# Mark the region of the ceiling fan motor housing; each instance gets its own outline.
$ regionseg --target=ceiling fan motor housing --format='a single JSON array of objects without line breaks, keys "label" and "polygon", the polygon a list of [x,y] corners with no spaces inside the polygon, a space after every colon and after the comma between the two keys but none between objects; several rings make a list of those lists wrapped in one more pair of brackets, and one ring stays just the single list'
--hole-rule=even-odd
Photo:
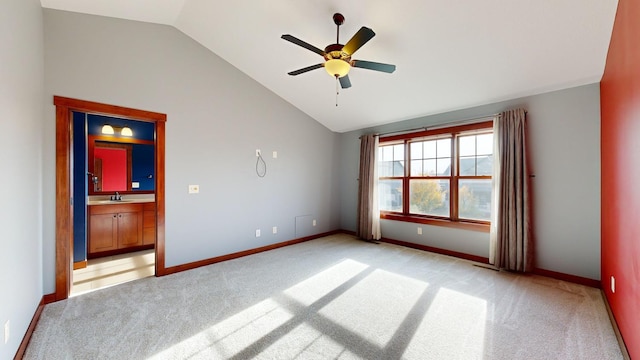
[{"label": "ceiling fan motor housing", "polygon": [[342,51],[342,50],[344,46],[343,44],[332,44],[327,46],[324,50],[325,54],[324,56],[325,60],[338,59],[343,60],[349,63],[350,63],[351,59],[351,55],[347,54],[347,53]]}]

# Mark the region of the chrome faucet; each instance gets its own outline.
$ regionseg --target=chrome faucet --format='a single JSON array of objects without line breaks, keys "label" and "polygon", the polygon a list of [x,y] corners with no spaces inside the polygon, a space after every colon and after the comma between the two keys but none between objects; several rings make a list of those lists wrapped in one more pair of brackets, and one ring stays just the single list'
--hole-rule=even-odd
[{"label": "chrome faucet", "polygon": [[120,192],[115,192],[115,195],[111,196],[110,199],[112,201],[120,201],[122,200],[122,196],[118,193]]}]

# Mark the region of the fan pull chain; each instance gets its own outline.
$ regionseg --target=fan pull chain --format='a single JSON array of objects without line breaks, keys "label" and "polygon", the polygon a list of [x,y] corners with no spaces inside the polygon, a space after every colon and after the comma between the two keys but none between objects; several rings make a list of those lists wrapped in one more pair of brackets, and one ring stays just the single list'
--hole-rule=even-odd
[{"label": "fan pull chain", "polygon": [[339,80],[337,75],[335,76],[336,80],[336,107],[338,106],[338,102],[339,88]]}]

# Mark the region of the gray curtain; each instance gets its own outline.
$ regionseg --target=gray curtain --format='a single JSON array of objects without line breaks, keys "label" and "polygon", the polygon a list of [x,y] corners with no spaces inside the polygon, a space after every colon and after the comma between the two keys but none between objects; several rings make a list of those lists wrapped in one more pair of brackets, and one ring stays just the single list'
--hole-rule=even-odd
[{"label": "gray curtain", "polygon": [[532,269],[533,261],[533,245],[530,222],[530,203],[528,182],[529,178],[526,157],[525,124],[526,112],[522,109],[505,111],[494,118],[494,154],[493,195],[490,240],[490,260],[496,267],[512,271],[527,272]]},{"label": "gray curtain", "polygon": [[378,145],[379,143],[377,135],[370,134],[361,136],[359,176],[358,207],[358,219],[356,235],[362,239],[368,241],[381,239],[378,199],[378,180],[377,163]]}]

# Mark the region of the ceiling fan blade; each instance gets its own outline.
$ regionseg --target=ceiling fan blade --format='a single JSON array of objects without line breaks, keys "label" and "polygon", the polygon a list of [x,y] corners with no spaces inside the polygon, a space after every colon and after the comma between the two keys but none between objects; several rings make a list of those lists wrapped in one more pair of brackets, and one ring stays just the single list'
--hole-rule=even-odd
[{"label": "ceiling fan blade", "polygon": [[351,83],[349,78],[348,75],[346,75],[344,76],[339,78],[339,81],[342,89],[346,89],[351,87]]},{"label": "ceiling fan blade", "polygon": [[320,55],[324,57],[326,53],[322,50],[312,45],[293,36],[288,34],[286,34],[281,36],[281,38],[288,41],[307,49]]},{"label": "ceiling fan blade", "polygon": [[393,73],[397,67],[394,65],[368,61],[358,60],[352,60],[352,66],[355,67],[367,69],[384,72],[389,73]]},{"label": "ceiling fan blade", "polygon": [[290,72],[288,74],[293,76],[297,75],[313,70],[324,67],[324,63],[319,63],[321,64],[318,64],[307,67]]},{"label": "ceiling fan blade", "polygon": [[361,47],[371,39],[375,36],[375,32],[371,28],[363,27],[343,46],[342,51],[350,55],[352,55]]}]

